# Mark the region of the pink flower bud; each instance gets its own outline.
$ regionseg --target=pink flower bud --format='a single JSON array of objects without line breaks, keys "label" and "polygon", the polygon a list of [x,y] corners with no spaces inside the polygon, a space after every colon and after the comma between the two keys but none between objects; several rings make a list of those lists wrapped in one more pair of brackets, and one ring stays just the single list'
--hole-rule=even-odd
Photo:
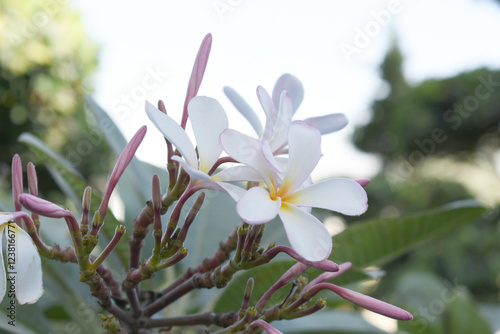
[{"label": "pink flower bud", "polygon": [[28,210],[34,213],[39,214],[43,216],[54,218],[60,218],[69,217],[73,215],[67,210],[60,207],[53,203],[32,195],[28,194],[22,194],[18,196],[19,202]]},{"label": "pink flower bud", "polygon": [[262,328],[269,334],[284,334],[266,322],[260,319],[257,320],[251,323],[249,327],[254,328],[258,326]]},{"label": "pink flower bud", "polygon": [[371,181],[370,179],[361,179],[357,180],[354,180],[363,187],[367,186]]},{"label": "pink flower bud", "polygon": [[197,95],[200,86],[202,81],[208,60],[211,48],[212,40],[212,34],[207,34],[201,44],[194,64],[187,90],[186,97],[184,105],[184,110],[181,123],[182,128],[185,128],[187,121],[188,116],[187,107],[190,101],[193,97]]},{"label": "pink flower bud", "polygon": [[119,180],[132,159],[134,157],[135,153],[143,139],[145,135],[147,130],[146,126],[142,126],[137,132],[127,145],[118,159],[112,172],[104,195],[102,201],[98,210],[100,214],[101,219],[104,220],[107,210],[110,197]]},{"label": "pink flower bud", "polygon": [[329,260],[315,261],[311,261],[307,260],[298,254],[293,248],[285,246],[277,246],[270,249],[265,255],[269,256],[272,260],[279,252],[283,252],[287,254],[296,260],[308,266],[309,267],[328,272],[336,272],[339,270],[339,266],[335,263]]},{"label": "pink flower bud", "polygon": [[344,288],[338,286],[330,283],[321,283],[320,285],[324,288],[328,289],[336,293],[343,298],[361,307],[379,314],[398,320],[405,320],[405,321],[413,319],[413,316],[408,312],[402,309],[395,306],[368,296],[361,294],[361,293]]},{"label": "pink flower bud", "polygon": [[14,200],[15,208],[16,212],[21,210],[21,205],[18,200],[18,196],[23,193],[23,176],[22,165],[21,160],[18,154],[15,154],[12,160],[12,192]]}]

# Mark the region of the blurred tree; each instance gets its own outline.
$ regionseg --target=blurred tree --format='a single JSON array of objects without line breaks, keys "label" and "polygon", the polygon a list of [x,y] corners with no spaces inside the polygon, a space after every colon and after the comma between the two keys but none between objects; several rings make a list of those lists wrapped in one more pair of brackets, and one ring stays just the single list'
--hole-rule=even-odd
[{"label": "blurred tree", "polygon": [[[365,217],[389,217],[405,215],[454,201],[477,197],[498,208],[500,201],[500,178],[494,166],[494,153],[500,149],[500,71],[480,69],[451,78],[427,80],[415,86],[411,86],[406,82],[402,70],[403,57],[396,45],[388,53],[381,66],[382,77],[386,83],[389,93],[382,99],[374,102],[372,107],[373,115],[372,120],[355,131],[354,142],[363,151],[379,154],[383,161],[383,168],[366,188],[370,205]],[[391,272],[403,272],[417,268],[437,273],[452,282],[458,278],[461,284],[465,284],[482,301],[495,302],[500,297],[496,283],[499,270],[500,249],[497,211],[476,224],[465,227],[446,239],[425,246],[386,268]],[[386,279],[384,284],[390,286],[396,277]]]},{"label": "blurred tree", "polygon": [[390,50],[381,67],[383,78],[391,89],[387,97],[373,104],[373,117],[370,123],[356,130],[355,144],[364,151],[380,154],[386,163],[395,160],[398,155],[407,156],[410,163],[418,164],[422,156],[426,157],[435,154],[455,154],[461,152],[471,153],[479,149],[478,145],[483,145],[486,139],[498,142],[500,138],[498,128],[500,121],[500,72],[486,69],[480,69],[451,78],[439,80],[434,79],[425,81],[414,87],[410,87],[403,77],[401,68],[403,59],[397,45]]},{"label": "blurred tree", "polygon": [[[97,67],[97,47],[86,36],[78,13],[69,7],[68,2],[56,0],[41,1],[33,0],[26,1],[0,0],[0,178],[7,184],[2,189],[9,189],[8,175],[13,154],[20,153],[25,164],[30,160],[35,162],[40,175],[41,188],[46,190],[49,185],[43,183],[49,182],[40,160],[29,154],[25,146],[18,143],[17,139],[21,133],[30,131],[67,159],[86,175],[105,170],[109,167],[108,151],[102,145],[102,139],[84,112],[84,96],[89,93],[89,76]],[[93,159],[86,159],[91,153]]]}]

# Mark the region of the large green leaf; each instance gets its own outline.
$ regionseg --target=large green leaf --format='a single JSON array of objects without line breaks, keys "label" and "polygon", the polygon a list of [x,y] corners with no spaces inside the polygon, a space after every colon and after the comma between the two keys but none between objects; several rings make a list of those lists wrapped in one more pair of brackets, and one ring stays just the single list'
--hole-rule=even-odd
[{"label": "large green leaf", "polygon": [[[485,209],[472,202],[462,202],[451,204],[425,213],[406,217],[373,220],[361,222],[354,224],[334,238],[334,249],[330,259],[338,263],[349,261],[356,267],[363,268],[373,265],[381,265],[419,245],[424,242],[444,235],[472,221],[484,213]],[[221,293],[215,304],[215,312],[223,312],[238,309],[242,300],[244,288],[249,277],[253,277],[255,281],[254,293],[251,300],[251,305],[289,268],[293,265],[294,261],[288,260],[280,260],[245,272],[233,279]],[[349,283],[359,279],[361,275],[348,272],[334,280],[341,285]],[[276,295],[276,299],[285,297],[289,287],[285,287]],[[307,275],[312,276],[317,275],[318,271],[312,271]]]},{"label": "large green leaf", "polygon": [[433,273],[412,271],[402,274],[394,288],[392,295],[397,297],[396,303],[413,313],[414,320],[410,322],[402,322],[398,325],[408,333],[423,334],[438,334],[442,333],[465,334],[488,334],[492,332],[487,322],[480,313],[469,294],[466,287],[460,285],[458,281],[454,282],[443,280]]},{"label": "large green leaf", "polygon": [[431,239],[443,236],[476,219],[486,211],[485,207],[480,206],[474,201],[462,201],[452,203],[425,213],[404,217],[370,220],[354,224],[340,234],[333,238],[334,246],[330,259],[339,263],[349,261],[354,265],[360,267],[383,264],[401,255],[422,243]]}]

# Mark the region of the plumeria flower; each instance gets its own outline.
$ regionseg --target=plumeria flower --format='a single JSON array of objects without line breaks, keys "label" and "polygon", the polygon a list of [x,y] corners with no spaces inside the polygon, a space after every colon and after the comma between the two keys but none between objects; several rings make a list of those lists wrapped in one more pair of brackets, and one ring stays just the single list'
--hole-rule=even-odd
[{"label": "plumeria flower", "polygon": [[184,129],[174,120],[148,102],[146,102],[146,113],[150,119],[160,131],[178,150],[183,157],[173,156],[172,159],[178,162],[191,177],[192,179],[202,181],[210,180],[208,173],[219,157],[222,151],[218,141],[219,136],[228,126],[228,121],[225,112],[219,102],[212,98],[201,96],[192,98],[188,106],[188,115],[191,122],[196,140],[198,151],[198,156],[195,148]]},{"label": "plumeria flower", "polygon": [[[290,125],[288,133],[289,155],[286,170],[281,174],[268,145],[232,129],[225,130],[221,135],[220,140],[225,151],[237,161],[255,169],[260,172],[265,180],[266,187],[254,187],[248,190],[237,202],[237,211],[240,217],[249,224],[262,224],[268,222],[277,216],[281,219],[291,245],[299,255],[310,261],[321,261],[329,256],[332,246],[332,240],[324,225],[310,213],[310,207],[316,207],[334,211],[349,215],[359,215],[367,210],[367,194],[360,184],[353,180],[342,178],[324,180],[316,184],[307,184],[307,180],[321,157],[321,133],[315,126],[302,121],[295,121]],[[254,149],[252,154],[241,150],[242,145]]]},{"label": "plumeria flower", "polygon": [[[265,128],[263,127],[256,113],[244,100],[236,91],[229,87],[225,87],[224,91],[226,95],[236,108],[249,122],[252,126],[262,142],[268,141],[272,151],[275,154],[283,153],[285,150],[288,128],[292,121],[292,116],[297,110],[302,101],[304,94],[304,90],[300,81],[295,77],[289,74],[283,74],[277,81],[273,89],[272,98],[262,86],[257,87],[257,95],[266,116]],[[317,127],[323,135],[340,130],[347,125],[347,119],[344,114],[338,113],[317,117],[307,118],[305,121]]]},{"label": "plumeria flower", "polygon": [[224,110],[218,101],[212,98],[201,96],[195,96],[188,105],[188,114],[196,140],[197,150],[184,129],[174,120],[146,101],[146,114],[158,129],[179,151],[182,157],[174,155],[172,159],[178,162],[190,176],[190,182],[192,186],[197,185],[201,188],[211,188],[225,191],[236,200],[244,193],[244,189],[226,182],[230,181],[262,181],[261,176],[254,170],[245,166],[238,166],[229,168],[215,175],[208,175],[223,152],[219,142],[219,136],[228,126],[228,120]]},{"label": "plumeria flower", "polygon": [[[8,291],[9,297],[14,291],[17,301],[21,304],[33,304],[43,295],[42,277],[41,260],[37,249],[28,233],[16,224],[15,220],[27,215],[25,212],[15,212],[13,213],[0,213],[0,301],[4,297],[7,290],[7,282],[9,282],[9,287]],[[7,264],[7,272],[5,272],[4,261],[2,251],[2,236],[4,233],[6,238]]]}]

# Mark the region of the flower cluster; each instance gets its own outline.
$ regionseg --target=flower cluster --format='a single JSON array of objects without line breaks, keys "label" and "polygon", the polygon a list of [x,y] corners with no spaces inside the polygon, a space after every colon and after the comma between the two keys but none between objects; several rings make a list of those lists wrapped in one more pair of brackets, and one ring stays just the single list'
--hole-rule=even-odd
[{"label": "flower cluster", "polygon": [[[327,209],[349,215],[359,215],[366,211],[367,205],[367,196],[362,186],[356,181],[343,178],[329,179],[313,185],[309,176],[321,158],[321,128],[324,133],[342,128],[346,123],[344,115],[331,115],[321,118],[320,127],[313,121],[292,121],[294,108],[292,99],[286,89],[279,94],[279,99],[272,99],[263,87],[257,87],[257,96],[266,115],[266,123],[264,132],[253,111],[243,106],[241,97],[236,105],[255,127],[257,133],[262,132],[259,139],[253,138],[235,130],[229,129],[226,115],[221,105],[214,99],[201,96],[194,97],[187,106],[188,117],[191,121],[198,149],[198,158],[195,149],[183,128],[167,115],[147,102],[146,109],[148,116],[169,142],[175,146],[183,158],[173,155],[171,159],[177,161],[190,176],[192,184],[202,183],[198,188],[221,188],[228,192],[236,201],[237,212],[246,223],[253,225],[267,223],[277,216],[281,219],[292,247],[301,256],[309,261],[322,261],[330,255],[332,247],[331,237],[322,223],[310,213],[312,207]],[[290,75],[284,75],[278,80],[274,91],[295,86],[294,94],[302,96],[301,86],[297,79]],[[236,161],[239,165],[225,169],[215,174],[214,166]],[[243,191],[231,185],[231,181],[248,182],[248,188]],[[223,150],[229,157],[220,157]],[[230,90],[233,101],[235,96],[234,91]]]},{"label": "flower cluster", "polygon": [[[19,303],[34,303],[42,294],[42,273],[39,254],[51,259],[79,264],[80,280],[88,285],[92,294],[110,315],[102,318],[104,327],[111,333],[123,333],[127,328],[134,332],[148,328],[193,325],[215,325],[221,328],[217,333],[280,333],[268,323],[276,320],[302,317],[322,309],[327,305],[322,298],[313,303],[312,299],[319,291],[329,290],[359,306],[396,319],[409,320],[412,315],[399,308],[327,282],[349,269],[350,263],[338,265],[331,261],[332,239],[326,228],[311,212],[315,207],[350,215],[361,215],[367,208],[366,182],[337,177],[313,184],[311,174],[321,158],[321,135],[342,129],[348,122],[343,114],[334,114],[303,120],[293,120],[293,115],[302,101],[303,89],[299,80],[288,73],[279,78],[271,95],[262,87],[257,87],[257,95],[266,118],[265,126],[261,124],[257,115],[233,89],[225,88],[226,95],[253,127],[258,137],[252,137],[230,128],[225,111],[219,102],[209,97],[197,96],[211,49],[211,35],[207,35],[202,43],[193,68],[180,124],[168,115],[162,100],[156,106],[146,101],[145,107],[148,117],[165,137],[168,154],[168,188],[163,194],[158,175],[152,176],[151,199],[133,221],[116,226],[115,232],[98,256],[93,253],[100,240],[99,232],[107,220],[110,197],[146,133],[146,126],[141,127],[123,150],[110,176],[107,187],[92,218],[90,212],[93,195],[90,186],[84,189],[80,220],[68,210],[38,197],[36,175],[33,164],[28,165],[29,193],[23,193],[21,161],[16,154],[13,161],[13,192],[15,212],[0,214],[0,234],[5,231],[23,246],[16,270],[21,274],[16,283],[16,293]],[[162,290],[145,290],[140,283],[153,277],[156,272],[175,265],[188,255],[184,243],[205,199],[207,189],[225,192],[230,195],[241,220],[228,237],[220,242],[218,249],[197,267],[189,268]],[[253,269],[272,261],[281,252],[298,261],[251,307],[250,300],[254,281],[248,280],[240,310],[219,314],[211,312],[161,318],[157,313],[195,289],[224,288],[238,271]],[[73,245],[63,248],[56,245],[49,247],[42,240],[40,232],[40,216],[64,219],[70,232]],[[105,265],[105,261],[116,248],[126,229],[125,225],[133,229],[128,242],[128,272],[120,282]],[[270,244],[261,248],[264,225],[277,217],[281,221],[291,246]],[[294,280],[297,287],[281,304],[270,305],[271,297],[280,289]],[[142,250],[150,227],[153,227],[151,256],[143,259]],[[309,283],[301,275],[307,268],[316,268],[324,272]],[[180,213],[194,194],[198,194],[186,216]],[[185,130],[189,120],[195,136],[195,144]],[[0,286],[5,294],[5,272],[0,272]],[[31,215],[21,211],[23,206]]]}]

